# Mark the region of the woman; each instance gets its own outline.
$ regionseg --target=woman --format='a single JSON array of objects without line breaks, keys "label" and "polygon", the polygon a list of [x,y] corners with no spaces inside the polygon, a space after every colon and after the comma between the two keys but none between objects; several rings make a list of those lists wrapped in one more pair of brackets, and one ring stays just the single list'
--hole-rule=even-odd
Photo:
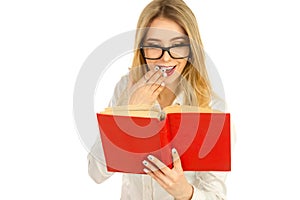
[{"label": "woman", "polygon": [[[114,96],[111,102],[111,106],[120,105],[133,105],[144,104],[156,106],[163,108],[174,104],[198,106],[204,108],[212,108],[212,103],[215,99],[207,76],[204,51],[202,45],[196,19],[192,12],[182,0],[154,0],[144,8],[140,16],[137,26],[135,49],[133,61],[129,76],[123,77],[116,87]],[[122,195],[121,199],[176,199],[180,200],[191,199],[226,199],[226,188],[224,182],[226,173],[206,172],[183,172],[179,156],[176,149],[172,149],[174,169],[170,169],[163,163],[153,156],[149,155],[147,160],[143,161],[145,168],[146,175],[132,174],[124,174],[123,178]],[[89,175],[99,184],[113,174],[108,172],[98,159],[91,155],[99,154],[102,149],[99,141],[94,146],[91,153],[88,157],[89,161]]]}]

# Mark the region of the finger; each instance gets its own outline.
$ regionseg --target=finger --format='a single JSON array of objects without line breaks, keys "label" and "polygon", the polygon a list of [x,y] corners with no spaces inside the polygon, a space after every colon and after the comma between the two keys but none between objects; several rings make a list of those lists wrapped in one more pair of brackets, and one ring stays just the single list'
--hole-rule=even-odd
[{"label": "finger", "polygon": [[147,158],[156,166],[156,168],[160,169],[163,173],[169,176],[171,173],[171,169],[168,167],[162,162],[157,158],[155,156],[151,155],[150,154]]},{"label": "finger", "polygon": [[157,77],[158,78],[154,81],[156,82],[153,82],[153,85],[152,83],[151,88],[154,92],[165,80],[165,78],[161,76]]},{"label": "finger", "polygon": [[153,96],[157,97],[163,90],[165,87],[165,83],[163,82],[153,91],[152,95],[153,93]]},{"label": "finger", "polygon": [[146,72],[144,76],[147,81],[148,82],[152,80],[153,82],[153,77],[155,77],[156,75],[156,78],[158,73],[158,77],[160,73],[161,73],[159,69],[160,68],[154,68],[154,70],[149,70],[151,71]]},{"label": "finger", "polygon": [[[155,76],[154,74],[152,81],[151,79],[151,83],[154,83],[148,88],[147,88],[149,92],[151,92],[152,96],[153,95],[156,99],[157,97],[163,89],[165,85],[164,80],[165,82],[165,78],[160,74],[156,74]],[[150,84],[150,81],[149,82]]]},{"label": "finger", "polygon": [[164,82],[165,78],[163,77],[161,73],[158,73],[154,75],[153,76],[149,81],[147,85],[147,86],[151,86],[150,87],[146,88],[155,98],[159,95],[164,88],[165,84]]},{"label": "finger", "polygon": [[147,169],[144,169],[145,172],[158,182],[158,184],[160,184],[163,188],[167,188],[168,187],[168,183],[166,183],[157,176],[152,172]]},{"label": "finger", "polygon": [[160,171],[160,170],[152,164],[149,162],[145,160],[142,161],[144,162],[142,162],[144,166],[145,166],[149,169],[150,169],[151,172],[154,173],[158,171],[159,173]]},{"label": "finger", "polygon": [[157,82],[161,81],[161,78],[163,78],[163,75],[161,71],[158,71],[154,74],[153,74],[151,78],[150,78],[148,82],[150,82],[148,83],[153,85],[158,83]]},{"label": "finger", "polygon": [[148,168],[144,168],[143,171],[149,175],[157,181],[161,186],[166,187],[172,183],[171,179],[160,170],[156,167],[147,161],[145,160],[144,159],[143,164]]},{"label": "finger", "polygon": [[144,84],[149,82],[149,81],[156,72],[157,74],[157,71],[151,70],[147,72],[137,81],[136,85],[137,84],[140,85],[144,85]]},{"label": "finger", "polygon": [[182,167],[180,157],[176,149],[174,148],[173,147],[172,151],[173,165],[175,169],[182,170]]}]

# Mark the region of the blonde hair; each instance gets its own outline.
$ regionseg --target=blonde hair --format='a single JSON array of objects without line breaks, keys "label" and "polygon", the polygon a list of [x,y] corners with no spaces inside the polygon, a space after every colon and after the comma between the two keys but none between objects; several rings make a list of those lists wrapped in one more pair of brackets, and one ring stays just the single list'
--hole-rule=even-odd
[{"label": "blonde hair", "polygon": [[205,54],[202,43],[196,18],[191,10],[183,0],[154,0],[146,6],[140,15],[137,25],[137,30],[135,38],[135,49],[131,71],[131,78],[133,82],[136,82],[147,72],[146,63],[141,53],[140,48],[151,22],[158,17],[166,18],[174,21],[183,28],[190,40],[191,48],[191,56],[182,73],[181,84],[182,88],[185,93],[185,104],[190,105],[195,105],[203,107],[209,107],[209,103],[211,102],[211,88],[206,69],[205,62]]}]

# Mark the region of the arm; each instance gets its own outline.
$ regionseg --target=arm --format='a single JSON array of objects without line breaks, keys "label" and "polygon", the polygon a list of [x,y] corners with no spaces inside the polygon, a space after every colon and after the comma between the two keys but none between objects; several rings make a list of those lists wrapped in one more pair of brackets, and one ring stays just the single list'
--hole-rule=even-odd
[{"label": "arm", "polygon": [[111,176],[113,173],[107,171],[105,161],[103,150],[99,136],[97,140],[98,141],[96,141],[87,157],[88,161],[88,172],[91,178],[97,183],[101,183]]},{"label": "arm", "polygon": [[194,185],[193,184],[194,191],[193,195],[192,200],[225,200],[226,198],[226,188],[225,181],[227,173],[225,172],[197,172],[196,175],[196,179],[197,179]]},{"label": "arm", "polygon": [[[88,161],[88,172],[91,178],[97,183],[101,183],[110,177],[113,173],[107,171],[105,159],[101,142],[100,137],[98,135],[96,141],[91,149],[91,150],[87,157]],[[122,97],[127,85],[128,81],[128,76],[123,76],[116,86],[114,90],[114,94],[109,104],[109,106],[113,106],[117,105],[120,100],[122,100]]]}]

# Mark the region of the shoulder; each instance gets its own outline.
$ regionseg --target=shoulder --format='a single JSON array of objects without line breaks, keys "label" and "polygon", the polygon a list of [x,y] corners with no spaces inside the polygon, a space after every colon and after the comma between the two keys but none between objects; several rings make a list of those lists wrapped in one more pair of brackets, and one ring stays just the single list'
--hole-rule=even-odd
[{"label": "shoulder", "polygon": [[213,110],[218,110],[222,112],[226,112],[227,108],[226,107],[225,97],[225,93],[222,81],[220,76],[217,70],[217,68],[215,64],[208,54],[205,51],[205,63],[207,71],[208,76],[210,81],[212,91],[212,95],[211,99],[210,106]]},{"label": "shoulder", "polygon": [[217,94],[215,93],[213,93],[212,98],[210,103],[210,107],[212,110],[216,110],[222,112],[227,112],[226,104],[224,99]]},{"label": "shoulder", "polygon": [[129,75],[125,75],[121,77],[119,81],[116,85],[114,89],[114,93],[112,98],[109,104],[109,106],[115,106],[119,104],[120,104],[120,99],[124,99],[124,92],[128,86],[129,80]]},{"label": "shoulder", "polygon": [[124,75],[124,77],[123,75],[117,84],[116,84],[114,92],[117,93],[124,91],[126,89],[129,82],[129,75]]}]

